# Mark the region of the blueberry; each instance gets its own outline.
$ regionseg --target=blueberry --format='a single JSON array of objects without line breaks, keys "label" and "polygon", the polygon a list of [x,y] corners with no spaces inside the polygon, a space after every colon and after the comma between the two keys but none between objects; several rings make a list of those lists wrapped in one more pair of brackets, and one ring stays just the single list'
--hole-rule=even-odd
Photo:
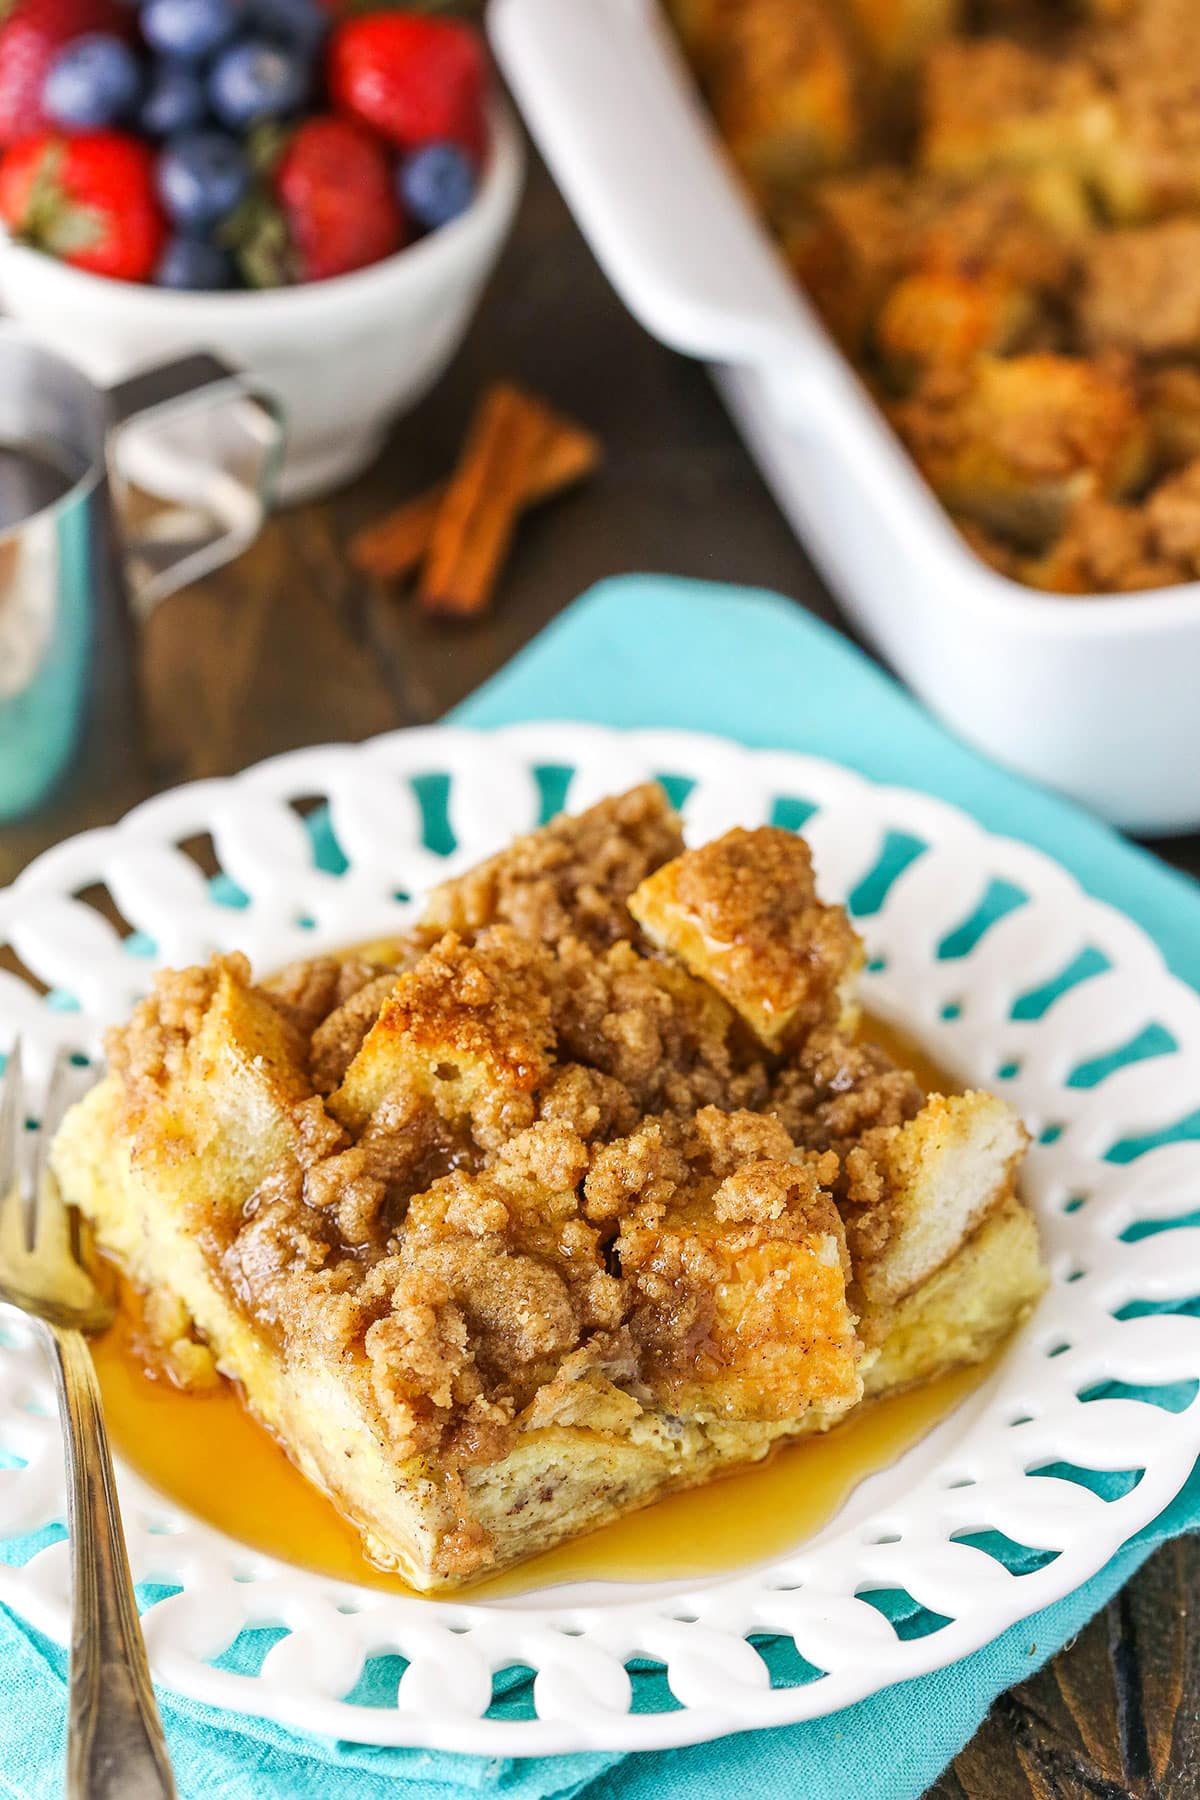
[{"label": "blueberry", "polygon": [[202,122],[207,112],[207,100],[204,85],[199,75],[186,65],[163,61],[155,65],[138,114],[140,128],[150,136],[165,137],[190,130]]},{"label": "blueberry", "polygon": [[464,151],[453,143],[429,143],[403,160],[397,172],[396,187],[401,203],[412,219],[424,229],[431,230],[446,224],[466,210],[474,197],[476,181],[473,165]]},{"label": "blueberry", "polygon": [[159,160],[157,176],[159,194],[166,211],[175,223],[187,231],[202,231],[230,213],[244,197],[250,183],[250,169],[240,145],[233,138],[218,130],[201,130],[182,134],[169,140]]},{"label": "blueberry", "polygon": [[106,33],[90,33],[67,43],[54,58],[47,73],[42,97],[45,112],[60,125],[78,129],[94,129],[111,125],[134,107],[141,87],[141,72],[135,55],[121,40]]},{"label": "blueberry", "polygon": [[234,278],[234,265],[231,255],[220,246],[200,238],[178,236],[168,241],[155,268],[153,279],[156,284],[173,289],[207,291],[221,290],[231,286]]},{"label": "blueberry", "polygon": [[269,38],[291,46],[307,56],[314,55],[330,27],[330,15],[320,0],[248,0],[252,27]]},{"label": "blueberry", "polygon": [[296,51],[259,39],[246,39],[225,50],[215,63],[208,81],[209,100],[218,119],[233,131],[245,131],[262,120],[278,118],[296,110],[308,95],[309,75],[305,61]]},{"label": "blueberry", "polygon": [[147,0],[140,13],[142,31],[151,48],[166,56],[189,62],[202,61],[233,37],[241,25],[244,14],[244,0]]}]

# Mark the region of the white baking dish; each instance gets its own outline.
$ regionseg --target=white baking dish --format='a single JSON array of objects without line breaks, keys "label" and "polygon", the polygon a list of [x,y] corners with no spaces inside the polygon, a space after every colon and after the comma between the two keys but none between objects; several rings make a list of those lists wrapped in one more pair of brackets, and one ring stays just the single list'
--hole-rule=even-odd
[{"label": "white baking dish", "polygon": [[991,571],[967,548],[794,283],[731,174],[656,0],[493,0],[489,25],[496,52],[539,145],[607,275],[637,318],[666,344],[707,361],[774,491],[851,618],[946,722],[998,759],[1064,790],[1127,829],[1151,835],[1200,827],[1200,583],[1129,596],[1055,597],[1038,594]]}]

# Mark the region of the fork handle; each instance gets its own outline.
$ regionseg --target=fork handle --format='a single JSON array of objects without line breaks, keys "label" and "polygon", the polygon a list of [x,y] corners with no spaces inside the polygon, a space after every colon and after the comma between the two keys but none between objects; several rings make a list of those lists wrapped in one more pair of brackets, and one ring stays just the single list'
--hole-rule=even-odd
[{"label": "fork handle", "polygon": [[80,1332],[51,1326],[55,1355],[55,1377],[66,1447],[69,1522],[73,1569],[66,1800],[175,1800],[176,1790],[149,1672],[126,1550],[99,1388],[90,1352]]}]

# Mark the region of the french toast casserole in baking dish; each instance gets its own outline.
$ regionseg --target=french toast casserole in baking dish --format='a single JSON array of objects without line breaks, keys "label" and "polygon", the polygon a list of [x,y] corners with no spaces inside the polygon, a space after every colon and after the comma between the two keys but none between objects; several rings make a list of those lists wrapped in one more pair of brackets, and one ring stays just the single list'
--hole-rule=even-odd
[{"label": "french toast casserole in baking dish", "polygon": [[499,58],[549,165],[612,283],[643,324],[670,346],[705,361],[782,507],[850,618],[945,722],[998,760],[1060,788],[1124,827],[1148,833],[1190,829],[1200,822],[1200,529],[1200,144],[1194,95],[1200,88],[1200,10],[1189,0],[669,0],[494,0],[488,19]]}]

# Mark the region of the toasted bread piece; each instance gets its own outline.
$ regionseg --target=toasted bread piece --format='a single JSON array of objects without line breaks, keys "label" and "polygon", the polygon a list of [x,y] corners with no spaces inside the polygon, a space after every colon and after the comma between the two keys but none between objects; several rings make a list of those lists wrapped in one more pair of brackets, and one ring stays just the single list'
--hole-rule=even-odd
[{"label": "toasted bread piece", "polygon": [[909,264],[916,231],[932,200],[925,187],[900,168],[885,166],[826,178],[811,185],[799,207],[780,225],[783,254],[835,338],[851,355],[861,355],[884,296]]},{"label": "toasted bread piece", "polygon": [[1047,328],[1047,307],[1063,297],[1073,279],[1076,245],[1086,228],[1087,210],[1071,180],[1060,171],[1053,181],[1042,174],[1006,174],[982,180],[965,192],[952,190],[944,194],[915,232],[906,272],[887,295],[875,323],[874,342],[894,381],[910,381],[925,368],[967,362],[979,352],[1007,351],[1032,342]]},{"label": "toasted bread piece", "polygon": [[[1191,578],[1192,570],[1177,556],[1169,553],[1159,538],[1149,504],[1120,504],[1085,498],[1072,509],[1062,533],[1042,556],[1023,563],[1022,578],[1030,585],[1052,593],[1079,595],[1094,593],[1132,593],[1160,588]],[[1170,495],[1166,495],[1165,506],[1170,507]]]},{"label": "toasted bread piece", "polygon": [[1108,215],[1118,222],[1136,223],[1195,208],[1200,201],[1200,141],[1196,111],[1196,72],[1200,65],[1200,16],[1192,0],[1136,0],[1087,37],[1087,50],[1111,98],[1116,120],[1115,138],[1095,166],[1095,185]]},{"label": "toasted bread piece", "polygon": [[720,133],[737,166],[769,208],[786,207],[799,185],[814,175],[847,166],[858,154],[866,135],[865,68],[860,46],[848,21],[820,0],[743,0],[725,10],[720,23],[719,54],[702,56],[701,66]]},{"label": "toasted bread piece", "polygon": [[755,831],[736,830],[696,851],[689,851],[646,879],[630,897],[629,909],[652,943],[674,955],[694,974],[710,984],[737,1011],[764,1045],[773,1050],[819,1025],[835,1022],[851,1026],[857,1016],[854,990],[863,959],[862,945],[842,908],[823,905],[816,896],[810,851],[802,838],[779,828],[763,827]]},{"label": "toasted bread piece", "polygon": [[867,1400],[911,1388],[955,1368],[981,1361],[994,1350],[1032,1309],[1047,1285],[1036,1224],[1029,1211],[1010,1189],[954,1257],[891,1309],[883,1310],[871,1319],[880,1348],[864,1360],[864,1389]]},{"label": "toasted bread piece", "polygon": [[[333,1115],[346,1127],[361,1133],[387,1098],[398,1091],[418,1096],[450,1123],[470,1118],[479,1130],[493,1114],[521,1104],[548,1075],[553,1037],[547,956],[507,926],[490,927],[469,947],[451,932],[391,986],[376,1018],[328,1105]],[[519,1121],[525,1125],[532,1119],[532,1108]]]},{"label": "toasted bread piece", "polygon": [[978,276],[936,271],[916,271],[894,286],[883,306],[876,325],[876,340],[894,380],[907,381],[927,365],[962,364],[980,352],[999,352],[1011,348],[1027,337],[1038,316],[1036,296],[995,270]]},{"label": "toasted bread piece", "polygon": [[641,1206],[625,1217],[614,1247],[623,1277],[633,1286],[631,1329],[649,1353],[647,1382],[659,1406],[682,1417],[745,1420],[795,1420],[813,1406],[833,1412],[852,1406],[861,1395],[855,1320],[846,1300],[847,1255],[841,1219],[826,1186],[838,1166],[832,1155],[798,1158],[779,1130],[784,1160],[765,1158],[743,1162],[718,1183],[679,1188],[665,1201]]},{"label": "toasted bread piece", "polygon": [[892,81],[909,76],[932,45],[951,35],[961,21],[964,9],[963,0],[848,0],[849,10],[873,66]]},{"label": "toasted bread piece", "polygon": [[1043,546],[1061,528],[1072,505],[1084,497],[1119,498],[1137,486],[1149,468],[1150,432],[1128,370],[1117,364],[1039,353],[1008,358],[978,357],[963,369],[944,367],[934,370],[912,399],[892,408],[892,419],[930,485],[947,506],[1032,549]]},{"label": "toasted bread piece", "polygon": [[843,1212],[855,1283],[871,1305],[895,1305],[948,1262],[1011,1188],[1015,1171],[1029,1140],[1017,1116],[1006,1103],[988,1094],[970,1092],[953,1096],[932,1095],[910,1122],[870,1129],[846,1156],[846,1185]]},{"label": "toasted bread piece", "polygon": [[1024,565],[1023,578],[1046,591],[1073,594],[1097,592],[1143,592],[1195,580],[1200,574],[1200,461],[1199,457],[1166,477],[1141,503],[1120,506],[1096,501],[1083,501],[1073,509],[1063,533],[1044,556]]},{"label": "toasted bread piece", "polygon": [[[923,71],[921,158],[928,170],[968,178],[1003,168],[1059,168],[1079,175],[1098,196],[1106,216],[1117,223],[1139,223],[1194,206],[1200,201],[1200,138],[1195,129],[1195,71],[1200,61],[1200,21],[1191,0],[1140,0],[1126,7],[1112,0],[1107,27],[1083,33],[1072,44],[1052,40],[1035,47],[1003,36],[955,40],[933,47]],[[1106,0],[1096,0],[1092,13],[1099,20]]]},{"label": "toasted bread piece", "polygon": [[1011,1186],[1014,1172],[1028,1142],[1022,1125],[1008,1104],[982,1092],[948,1095],[926,1092],[911,1070],[896,1063],[883,1047],[829,1030],[813,1033],[774,1074],[770,1107],[794,1140],[814,1153],[833,1151],[840,1164],[834,1190],[845,1222],[856,1300],[862,1309],[890,1307],[954,1256]]},{"label": "toasted bread piece", "polygon": [[1200,458],[1200,369],[1189,364],[1172,363],[1150,371],[1145,380],[1146,403],[1152,438],[1154,461],[1166,470],[1178,469]]},{"label": "toasted bread piece", "polygon": [[952,40],[934,47],[924,67],[920,158],[930,172],[963,179],[1014,169],[1065,168],[1092,180],[1119,138],[1115,103],[1089,60],[1041,53],[1003,37]]},{"label": "toasted bread piece", "polygon": [[1094,234],[1084,253],[1078,307],[1079,325],[1085,345],[1093,351],[1115,349],[1155,357],[1200,355],[1200,218],[1176,218],[1133,229]]},{"label": "toasted bread piece", "polygon": [[1065,294],[1072,277],[1075,245],[1090,227],[1090,214],[1081,184],[1066,171],[1041,170],[992,176],[967,189],[938,177],[886,165],[814,183],[803,209],[782,230],[783,251],[836,337],[851,354],[880,353],[891,377],[909,379],[915,368],[947,360],[960,361],[981,348],[1008,348],[1030,336],[1041,322],[1046,303]]}]

